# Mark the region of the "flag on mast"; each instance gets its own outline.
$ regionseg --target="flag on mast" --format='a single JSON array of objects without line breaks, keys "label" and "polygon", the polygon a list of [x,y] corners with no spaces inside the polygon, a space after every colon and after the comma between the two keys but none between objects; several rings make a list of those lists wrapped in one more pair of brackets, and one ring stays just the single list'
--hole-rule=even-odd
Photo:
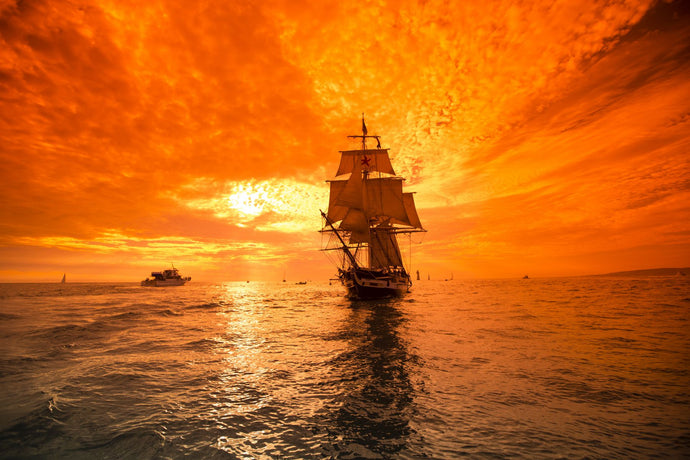
[{"label": "flag on mast", "polygon": [[362,118],[362,128],[363,134],[365,137],[368,133],[365,123],[364,118]]}]

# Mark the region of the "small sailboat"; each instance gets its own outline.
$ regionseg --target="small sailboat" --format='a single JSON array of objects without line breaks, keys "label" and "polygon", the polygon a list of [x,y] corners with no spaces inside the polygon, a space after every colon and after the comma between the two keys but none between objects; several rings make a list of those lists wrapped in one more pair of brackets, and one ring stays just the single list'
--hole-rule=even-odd
[{"label": "small sailboat", "polygon": [[65,284],[66,282],[66,274],[63,273],[63,276],[61,280],[61,284]]},{"label": "small sailboat", "polygon": [[[338,278],[348,292],[349,298],[368,299],[398,296],[408,291],[412,283],[404,264],[398,241],[398,235],[425,231],[418,216],[414,202],[413,193],[403,192],[403,178],[396,175],[390,160],[388,149],[381,149],[379,136],[368,135],[364,119],[362,117],[362,135],[348,136],[350,138],[361,139],[362,147],[358,150],[341,151],[340,165],[334,179],[327,181],[331,187],[327,213],[320,211],[325,223],[321,231],[332,235],[324,251],[336,250],[339,255],[338,266]],[[367,148],[367,139],[376,139],[377,147],[373,149]]]}]

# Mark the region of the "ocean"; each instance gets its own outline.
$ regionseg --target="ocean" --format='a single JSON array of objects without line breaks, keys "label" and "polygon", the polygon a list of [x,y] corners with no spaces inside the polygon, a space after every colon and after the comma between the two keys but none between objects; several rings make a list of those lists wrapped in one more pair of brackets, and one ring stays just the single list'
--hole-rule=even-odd
[{"label": "ocean", "polygon": [[601,458],[690,458],[690,280],[680,277],[417,281],[406,297],[376,302],[349,301],[336,283],[190,283],[183,287],[147,288],[132,284],[0,284],[0,458],[100,459],[199,458],[240,459],[508,458],[512,459]]}]

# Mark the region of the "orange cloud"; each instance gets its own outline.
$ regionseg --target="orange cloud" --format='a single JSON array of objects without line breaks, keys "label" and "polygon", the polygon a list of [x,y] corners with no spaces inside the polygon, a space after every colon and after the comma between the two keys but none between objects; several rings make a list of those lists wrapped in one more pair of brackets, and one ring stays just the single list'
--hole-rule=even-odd
[{"label": "orange cloud", "polygon": [[690,106],[688,11],[681,2],[622,1],[598,5],[587,2],[486,2],[398,1],[385,3],[268,1],[256,6],[240,2],[51,2],[0,2],[0,236],[1,279],[50,279],[67,266],[86,280],[94,271],[120,279],[138,279],[176,255],[194,272],[210,279],[281,278],[286,266],[301,277],[326,278],[333,270],[318,251],[319,208],[327,205],[325,181],[335,170],[339,150],[349,148],[345,135],[355,134],[363,111],[371,133],[381,134],[398,172],[407,177],[429,233],[415,250],[414,265],[446,275],[450,271],[467,276],[496,276],[576,274],[660,265],[686,265],[690,255],[688,161]]}]

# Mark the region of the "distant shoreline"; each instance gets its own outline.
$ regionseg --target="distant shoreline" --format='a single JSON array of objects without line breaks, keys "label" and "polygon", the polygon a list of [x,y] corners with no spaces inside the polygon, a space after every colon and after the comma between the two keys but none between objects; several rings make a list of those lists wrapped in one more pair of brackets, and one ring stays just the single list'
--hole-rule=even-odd
[{"label": "distant shoreline", "polygon": [[621,277],[646,276],[674,276],[679,273],[683,273],[686,275],[690,275],[690,267],[683,268],[663,268],[649,269],[625,271],[591,275],[587,275],[585,276],[608,277],[614,277],[612,276]]}]

